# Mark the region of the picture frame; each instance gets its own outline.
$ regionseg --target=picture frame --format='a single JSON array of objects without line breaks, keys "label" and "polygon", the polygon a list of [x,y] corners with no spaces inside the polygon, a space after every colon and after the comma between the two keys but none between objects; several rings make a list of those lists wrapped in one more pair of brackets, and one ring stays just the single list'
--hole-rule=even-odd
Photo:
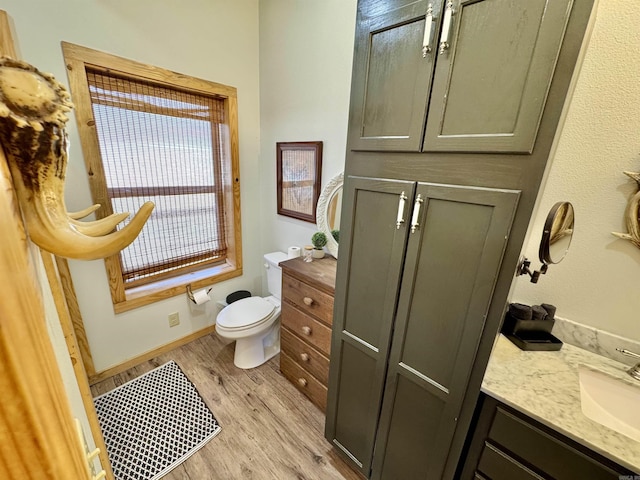
[{"label": "picture frame", "polygon": [[309,222],[316,223],[316,211],[321,185],[322,153],[323,141],[310,141],[308,142],[276,142],[277,183],[277,214],[286,216]]}]

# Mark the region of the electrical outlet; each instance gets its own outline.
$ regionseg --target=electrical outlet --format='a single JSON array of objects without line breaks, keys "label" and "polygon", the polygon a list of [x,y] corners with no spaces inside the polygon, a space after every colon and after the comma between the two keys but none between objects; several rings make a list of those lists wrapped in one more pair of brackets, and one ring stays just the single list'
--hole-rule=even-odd
[{"label": "electrical outlet", "polygon": [[172,327],[176,326],[180,324],[179,314],[178,312],[174,312],[170,314],[169,313],[168,318],[169,326]]}]

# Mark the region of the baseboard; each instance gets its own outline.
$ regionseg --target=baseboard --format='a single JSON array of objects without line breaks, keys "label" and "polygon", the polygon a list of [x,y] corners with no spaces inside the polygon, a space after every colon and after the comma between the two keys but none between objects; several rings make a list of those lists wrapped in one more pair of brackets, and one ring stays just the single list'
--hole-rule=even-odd
[{"label": "baseboard", "polygon": [[215,331],[215,325],[211,325],[188,335],[132,358],[122,363],[91,375],[88,379],[90,385],[93,385],[112,376],[119,374],[137,365],[190,342]]}]

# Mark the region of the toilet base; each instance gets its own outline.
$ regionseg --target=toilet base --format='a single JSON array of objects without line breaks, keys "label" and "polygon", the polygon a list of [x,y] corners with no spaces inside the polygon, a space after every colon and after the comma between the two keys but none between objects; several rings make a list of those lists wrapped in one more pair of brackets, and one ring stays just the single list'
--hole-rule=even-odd
[{"label": "toilet base", "polygon": [[246,338],[241,338],[236,340],[234,359],[235,366],[242,369],[249,369],[257,367],[263,364],[272,358],[280,352],[280,323],[278,319],[269,329],[269,330],[262,335]]}]

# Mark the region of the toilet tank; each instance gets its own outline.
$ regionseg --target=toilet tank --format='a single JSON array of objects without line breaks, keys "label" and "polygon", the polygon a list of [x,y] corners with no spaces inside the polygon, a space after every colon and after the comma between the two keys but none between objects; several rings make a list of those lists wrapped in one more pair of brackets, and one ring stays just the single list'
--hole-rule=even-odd
[{"label": "toilet tank", "polygon": [[264,265],[267,273],[267,281],[269,293],[280,300],[281,298],[282,274],[281,269],[278,265],[280,262],[288,259],[287,255],[283,252],[274,252],[263,255],[265,261]]}]

